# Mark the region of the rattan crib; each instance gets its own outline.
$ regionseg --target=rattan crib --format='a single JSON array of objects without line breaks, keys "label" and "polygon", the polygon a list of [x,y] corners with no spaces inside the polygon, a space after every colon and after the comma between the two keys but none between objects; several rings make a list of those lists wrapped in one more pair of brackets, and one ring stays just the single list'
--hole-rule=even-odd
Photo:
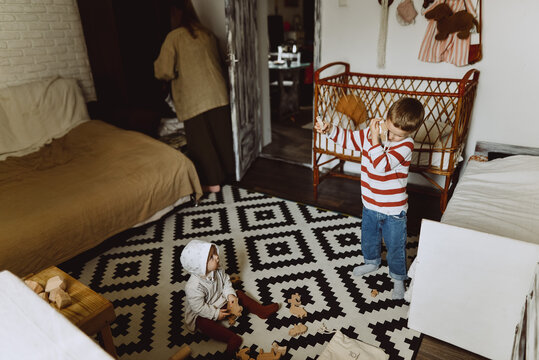
[{"label": "rattan crib", "polygon": [[[342,62],[335,62],[323,66],[315,72],[315,92],[314,115],[346,129],[356,129],[359,125],[349,115],[336,110],[339,100],[345,96],[354,99],[366,107],[367,118],[384,117],[391,104],[401,96],[415,97],[423,103],[425,110],[425,120],[421,127],[414,133],[415,147],[409,171],[421,174],[440,192],[440,207],[443,213],[447,202],[451,184],[456,181],[461,157],[463,152],[469,128],[471,115],[479,77],[479,71],[474,69],[467,72],[462,79],[418,77],[414,76],[376,75],[350,72],[350,64]],[[314,199],[318,198],[318,186],[323,179],[330,176],[359,179],[359,175],[344,173],[344,161],[360,163],[361,153],[344,149],[314,131],[313,152],[313,173]],[[321,73],[328,70],[340,71],[343,67],[344,71],[321,78]],[[438,184],[435,175],[445,176],[444,186]],[[324,168],[323,174],[320,167]]]}]

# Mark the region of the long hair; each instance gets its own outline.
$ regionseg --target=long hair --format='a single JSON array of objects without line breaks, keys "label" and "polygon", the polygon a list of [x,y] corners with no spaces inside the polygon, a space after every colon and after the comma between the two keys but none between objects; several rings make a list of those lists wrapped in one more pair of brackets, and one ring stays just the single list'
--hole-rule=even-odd
[{"label": "long hair", "polygon": [[195,9],[191,1],[192,0],[170,0],[170,4],[172,8],[174,8],[180,12],[181,16],[179,27],[185,27],[193,38],[196,38],[196,29],[205,30],[204,26],[201,24]]}]

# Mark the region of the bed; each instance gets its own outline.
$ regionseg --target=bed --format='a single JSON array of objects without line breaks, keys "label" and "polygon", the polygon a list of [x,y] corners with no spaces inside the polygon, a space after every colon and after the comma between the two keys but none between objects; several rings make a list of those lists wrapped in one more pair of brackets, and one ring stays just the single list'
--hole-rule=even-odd
[{"label": "bed", "polygon": [[[364,121],[368,118],[384,117],[390,106],[395,100],[403,96],[416,97],[425,107],[425,121],[413,135],[415,146],[409,170],[421,175],[440,191],[440,209],[444,211],[452,184],[456,183],[459,168],[470,124],[471,115],[479,78],[479,71],[471,69],[460,79],[367,74],[351,72],[349,63],[335,62],[323,66],[315,72],[315,87],[314,116],[344,128],[354,130],[365,125]],[[313,130],[313,177],[314,199],[318,194],[318,186],[325,177],[330,176],[344,177],[359,180],[359,175],[344,173],[344,162],[360,163],[361,154],[350,150],[344,150]],[[336,74],[322,77],[323,72],[336,72],[342,68],[345,70]],[[442,186],[438,182],[437,176],[444,178]],[[329,170],[322,174],[322,169],[329,166]]]},{"label": "bed", "polygon": [[478,142],[474,156],[469,160],[465,171],[441,219],[442,223],[459,226],[520,240],[539,244],[539,182],[539,149],[534,149],[483,142]]},{"label": "bed", "polygon": [[539,172],[539,149],[483,142],[478,142],[475,154],[470,158],[439,223],[424,220],[421,226],[418,255],[408,271],[412,281],[405,297],[410,303],[409,327],[487,357],[495,359],[538,359],[539,353],[539,257]]},{"label": "bed", "polygon": [[180,152],[154,139],[140,133],[120,129],[99,120],[90,120],[81,90],[74,79],[54,78],[0,90],[0,230],[0,270],[8,270],[17,275],[22,276],[62,262],[97,245],[117,233],[155,219],[174,206],[199,198],[202,192],[196,171],[191,161]]}]

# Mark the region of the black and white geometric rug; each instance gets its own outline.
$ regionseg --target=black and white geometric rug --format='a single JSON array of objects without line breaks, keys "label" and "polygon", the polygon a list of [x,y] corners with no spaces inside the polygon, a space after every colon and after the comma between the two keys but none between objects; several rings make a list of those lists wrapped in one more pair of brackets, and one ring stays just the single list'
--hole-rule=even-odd
[{"label": "black and white geometric rug", "polygon": [[[289,348],[283,359],[316,359],[332,336],[318,331],[323,324],[330,329],[340,329],[344,334],[381,348],[393,359],[413,359],[420,345],[420,333],[407,328],[408,305],[402,300],[391,300],[392,285],[386,263],[376,272],[360,278],[351,275],[352,268],[362,262],[360,243],[360,219],[226,185],[221,193],[211,195],[200,202],[199,206],[184,208],[142,228],[131,229],[115,237],[114,247],[84,263],[67,266],[64,270],[113,302],[117,318],[111,326],[117,351],[121,359],[167,359],[184,344],[190,345],[193,359],[219,359],[226,346],[197,333],[189,333],[183,325],[184,289],[188,276],[182,269],[179,259],[183,248],[191,239],[202,239],[218,244],[221,252],[221,261],[229,275],[238,274],[241,280],[236,286],[265,304],[276,302],[281,304],[280,311],[265,321],[252,314],[240,316],[233,330],[243,338],[243,346],[251,347],[251,357],[255,358],[259,348],[269,351],[274,341]],[[308,316],[300,320],[289,313],[287,298],[298,292]],[[292,337],[288,334],[290,328],[299,321],[309,328],[303,335]],[[408,237],[407,253],[410,260],[417,252],[417,237]],[[373,289],[378,290],[378,297],[370,296]]]}]

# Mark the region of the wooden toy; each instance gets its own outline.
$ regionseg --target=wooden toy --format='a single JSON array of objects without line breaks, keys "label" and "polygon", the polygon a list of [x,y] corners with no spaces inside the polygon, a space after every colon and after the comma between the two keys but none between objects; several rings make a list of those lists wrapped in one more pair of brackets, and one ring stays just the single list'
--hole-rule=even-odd
[{"label": "wooden toy", "polygon": [[299,293],[295,293],[291,295],[290,299],[286,300],[292,305],[299,306],[301,306],[301,296]]},{"label": "wooden toy", "polygon": [[288,301],[291,304],[290,309],[291,314],[299,318],[303,318],[307,316],[307,313],[301,305],[301,297],[298,293],[294,293]]},{"label": "wooden toy", "polygon": [[371,292],[371,296],[374,297],[376,297],[378,295],[378,291],[375,289],[374,288]]},{"label": "wooden toy", "polygon": [[177,352],[168,359],[170,360],[183,360],[189,357],[191,350],[189,346],[187,345],[183,345],[179,350],[178,352]]},{"label": "wooden toy", "polygon": [[45,288],[45,292],[49,292],[54,289],[59,288],[66,291],[67,285],[65,281],[62,277],[58,276],[54,276],[54,277],[49,278],[46,284]]},{"label": "wooden toy", "polygon": [[234,300],[230,302],[228,302],[227,306],[227,310],[232,314],[228,316],[229,325],[233,325],[238,317],[241,316],[243,308],[244,307],[240,306],[237,298],[234,298]]},{"label": "wooden toy", "polygon": [[44,291],[44,287],[37,282],[32,280],[24,280],[25,284],[33,291],[37,294],[39,294]]},{"label": "wooden toy", "polygon": [[237,275],[231,275],[230,277],[230,281],[234,284],[235,284],[241,281],[240,277]]},{"label": "wooden toy", "polygon": [[238,358],[241,360],[255,360],[249,356],[250,347],[245,347],[241,349],[236,353],[237,358]]},{"label": "wooden toy", "polygon": [[278,343],[274,342],[273,341],[272,348],[273,352],[276,354],[280,354],[281,356],[286,354],[287,348],[286,346],[280,346]]},{"label": "wooden toy", "polygon": [[281,355],[274,352],[273,349],[270,352],[266,353],[265,354],[263,349],[259,349],[259,353],[256,360],[276,360],[280,359]]},{"label": "wooden toy", "polygon": [[37,295],[40,297],[48,303],[49,302],[49,298],[46,292],[42,291],[44,292],[41,292]]},{"label": "wooden toy", "polygon": [[289,331],[289,335],[291,336],[295,336],[300,335],[306,332],[307,331],[307,327],[303,324],[299,323],[295,325]]},{"label": "wooden toy", "polygon": [[56,306],[58,309],[62,309],[70,305],[71,305],[72,301],[70,295],[65,291],[60,288],[54,288],[49,294],[49,301],[53,302]]}]

